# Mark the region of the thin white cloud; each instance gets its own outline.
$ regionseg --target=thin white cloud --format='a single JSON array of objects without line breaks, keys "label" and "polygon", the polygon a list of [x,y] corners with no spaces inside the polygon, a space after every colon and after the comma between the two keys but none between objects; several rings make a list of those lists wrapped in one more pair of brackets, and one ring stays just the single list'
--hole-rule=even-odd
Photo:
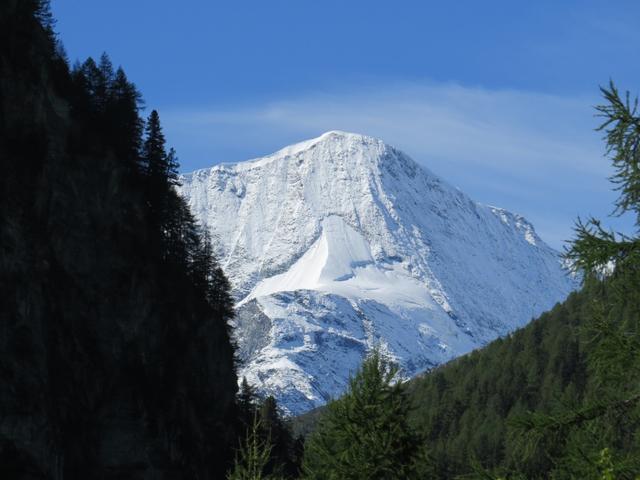
[{"label": "thin white cloud", "polygon": [[187,169],[205,167],[221,161],[235,161],[263,155],[295,141],[316,136],[328,130],[344,130],[375,136],[405,151],[415,159],[480,201],[500,205],[524,214],[535,223],[542,236],[559,248],[561,240],[571,238],[571,226],[576,215],[590,213],[601,215],[608,213],[612,198],[606,178],[610,173],[609,164],[602,156],[601,136],[593,130],[597,123],[592,106],[599,98],[578,97],[570,98],[537,93],[506,90],[493,91],[456,85],[427,83],[423,84],[399,84],[334,93],[311,94],[246,108],[175,110],[164,111],[163,118],[169,137],[178,149],[189,151]]}]

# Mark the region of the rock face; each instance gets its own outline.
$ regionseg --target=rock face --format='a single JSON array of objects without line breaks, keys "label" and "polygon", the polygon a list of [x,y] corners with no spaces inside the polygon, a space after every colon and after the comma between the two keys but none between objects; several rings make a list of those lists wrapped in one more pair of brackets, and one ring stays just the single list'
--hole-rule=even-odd
[{"label": "rock face", "polygon": [[219,165],[182,176],[182,192],[197,218],[209,227],[237,299],[236,337],[245,366],[240,373],[265,393],[274,395],[290,413],[299,413],[319,405],[343,392],[350,374],[374,345],[401,364],[407,377],[462,354],[519,327],[566,296],[576,284],[564,271],[558,254],[537,236],[532,225],[519,215],[477,203],[399,151],[372,137],[334,131],[279,151],[267,157],[231,165]]}]

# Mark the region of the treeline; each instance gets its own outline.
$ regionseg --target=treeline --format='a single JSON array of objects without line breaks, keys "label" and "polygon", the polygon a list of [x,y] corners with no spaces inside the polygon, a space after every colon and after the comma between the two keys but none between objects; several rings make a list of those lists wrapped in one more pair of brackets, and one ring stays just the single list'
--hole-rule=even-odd
[{"label": "treeline", "polygon": [[108,150],[128,170],[132,181],[144,196],[148,217],[157,234],[152,237],[155,243],[148,246],[157,251],[163,260],[186,272],[211,305],[227,318],[231,318],[233,305],[226,279],[214,256],[209,235],[205,228],[197,224],[184,199],[178,195],[173,187],[178,184],[179,163],[174,149],[167,150],[158,112],[153,109],[145,122],[140,116],[142,105],[142,96],[134,84],[128,80],[124,70],[120,67],[115,70],[106,52],[97,64],[91,57],[71,69],[68,88],[71,95],[72,115],[90,124],[92,128],[73,145],[78,151],[99,153]]}]

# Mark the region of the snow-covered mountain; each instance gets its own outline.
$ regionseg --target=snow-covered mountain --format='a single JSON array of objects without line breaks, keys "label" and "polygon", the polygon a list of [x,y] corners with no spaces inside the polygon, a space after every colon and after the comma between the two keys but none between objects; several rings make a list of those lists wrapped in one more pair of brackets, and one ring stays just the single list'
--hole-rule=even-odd
[{"label": "snow-covered mountain", "polygon": [[245,362],[240,373],[264,393],[274,395],[288,412],[298,414],[338,396],[370,347],[377,346],[401,365],[407,377],[467,352],[522,325],[563,298],[576,286],[564,271],[557,253],[541,241],[525,218],[502,209],[478,204],[400,151],[368,136],[332,131],[317,138],[287,147],[267,157],[239,163],[218,165],[183,176],[181,190],[197,218],[210,228],[219,258],[238,298],[235,330],[240,353]]}]

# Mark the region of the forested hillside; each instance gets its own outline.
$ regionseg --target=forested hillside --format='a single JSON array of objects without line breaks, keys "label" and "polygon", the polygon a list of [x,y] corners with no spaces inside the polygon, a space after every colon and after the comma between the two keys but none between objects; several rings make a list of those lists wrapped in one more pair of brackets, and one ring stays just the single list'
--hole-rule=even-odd
[{"label": "forested hillside", "polygon": [[[638,392],[639,363],[637,358],[617,359],[615,351],[607,352],[619,341],[632,341],[637,349],[637,332],[640,308],[640,277],[634,272],[603,281],[591,280],[584,288],[526,327],[512,334],[409,383],[408,388],[412,402],[411,423],[422,433],[439,478],[450,478],[479,471],[481,467],[502,472],[519,472],[527,478],[546,478],[553,472],[560,478],[578,478],[581,471],[585,478],[593,478],[594,471],[589,472],[588,464],[597,465],[603,450],[607,448],[620,464],[626,464],[628,455],[637,456],[638,409],[635,403],[617,419],[614,408],[598,418],[590,419],[588,412],[593,407],[629,400],[635,402],[634,392]],[[628,467],[637,473],[639,466],[636,459]]]},{"label": "forested hillside", "polygon": [[237,385],[227,321],[233,313],[226,280],[211,253],[210,245],[173,189],[177,165],[174,151],[166,151],[158,114],[152,111],[146,124],[142,120],[140,95],[121,69],[113,67],[105,54],[97,63],[90,59],[70,70],[63,49],[54,36],[47,2],[39,0],[4,0],[0,7],[0,259],[0,478],[222,478],[233,459],[233,449],[237,445],[235,392]]}]

